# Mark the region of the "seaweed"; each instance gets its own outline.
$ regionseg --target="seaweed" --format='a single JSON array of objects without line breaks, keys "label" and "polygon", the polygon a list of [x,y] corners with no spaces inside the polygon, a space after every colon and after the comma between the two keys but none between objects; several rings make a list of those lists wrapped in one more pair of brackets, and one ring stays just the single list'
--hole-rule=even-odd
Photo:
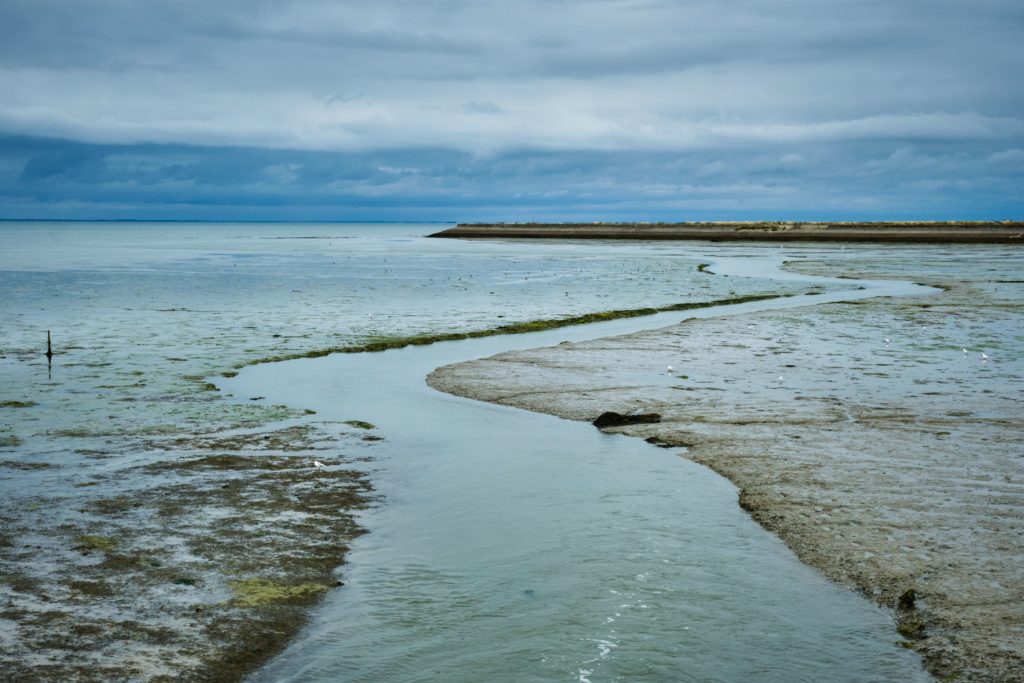
[{"label": "seaweed", "polygon": [[338,353],[378,352],[412,346],[429,345],[435,343],[510,334],[516,334],[541,331],[626,318],[646,316],[664,312],[674,312],[745,303],[792,296],[788,294],[766,294],[741,296],[702,302],[684,302],[666,306],[611,310],[561,318],[543,319],[513,323],[472,331],[389,337],[376,337],[362,344],[324,348],[254,359],[236,366],[236,368],[254,365],[307,358],[316,358]]},{"label": "seaweed", "polygon": [[233,593],[232,604],[241,607],[257,607],[273,603],[300,600],[306,600],[327,590],[330,587],[316,583],[302,583],[290,585],[259,577],[228,581]]},{"label": "seaweed", "polygon": [[32,401],[6,400],[0,402],[0,407],[11,408],[26,408],[36,406],[38,402]]},{"label": "seaweed", "polygon": [[74,549],[84,552],[88,552],[94,550],[107,551],[112,550],[117,547],[117,543],[116,539],[110,537],[97,535],[82,535],[77,538],[78,544]]}]

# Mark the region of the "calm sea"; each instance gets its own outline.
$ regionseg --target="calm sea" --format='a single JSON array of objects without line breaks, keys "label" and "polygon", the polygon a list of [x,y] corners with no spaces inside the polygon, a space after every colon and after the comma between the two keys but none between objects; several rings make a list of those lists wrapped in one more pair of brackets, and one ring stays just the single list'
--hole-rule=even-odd
[{"label": "calm sea", "polygon": [[[519,347],[645,327],[641,320],[588,332],[564,329],[536,336],[494,338],[371,354],[255,366],[228,380],[218,375],[250,360],[401,335],[487,328],[509,322],[745,295],[841,289],[843,284],[742,276],[744,259],[764,254],[741,245],[467,242],[424,238],[441,225],[0,223],[0,401],[35,402],[30,408],[0,414],[3,459],[76,466],[58,478],[29,472],[0,478],[0,492],[10,500],[45,489],[54,494],[97,472],[146,461],[145,437],[201,434],[293,417],[315,407],[318,419],[367,418],[386,436],[367,468],[383,499],[363,520],[370,533],[356,542],[345,570],[346,588],[331,593],[305,632],[255,679],[271,681],[821,681],[927,680],[913,654],[898,648],[890,617],[861,597],[830,585],[739,511],[731,484],[668,451],[631,439],[601,435],[593,427],[445,396],[426,388],[422,377],[439,365]],[[730,258],[732,277],[702,273],[699,264]],[[831,254],[838,246],[792,249],[791,259]],[[236,399],[255,392],[267,397],[266,405]],[[56,356],[50,365],[44,355],[49,330]],[[764,261],[751,258],[750,276]]]}]

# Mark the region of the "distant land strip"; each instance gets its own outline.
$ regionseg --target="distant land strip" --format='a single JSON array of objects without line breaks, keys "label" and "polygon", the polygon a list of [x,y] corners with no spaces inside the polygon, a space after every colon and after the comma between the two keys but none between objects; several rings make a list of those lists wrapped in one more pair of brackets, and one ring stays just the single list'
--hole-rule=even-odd
[{"label": "distant land strip", "polygon": [[795,241],[942,243],[1024,243],[1024,221],[936,221],[932,222],[724,222],[628,223],[603,222],[587,223],[467,223],[430,235],[434,237],[457,238],[609,239],[622,240]]}]

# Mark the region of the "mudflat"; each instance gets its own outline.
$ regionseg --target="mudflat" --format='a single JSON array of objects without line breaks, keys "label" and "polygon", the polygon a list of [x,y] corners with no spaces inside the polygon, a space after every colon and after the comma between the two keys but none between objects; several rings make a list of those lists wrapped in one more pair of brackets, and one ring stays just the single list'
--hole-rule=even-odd
[{"label": "mudflat", "polygon": [[[305,622],[312,607],[339,582],[335,570],[344,563],[349,543],[362,532],[354,516],[374,499],[370,483],[353,461],[337,453],[340,445],[358,450],[367,436],[362,429],[308,423],[279,428],[244,429],[228,434],[155,439],[145,447],[167,458],[112,463],[107,453],[84,454],[85,462],[62,465],[0,460],[0,477],[18,473],[31,497],[15,497],[0,515],[0,679],[7,681],[237,681],[282,649]],[[84,470],[92,474],[77,483],[60,485]]]},{"label": "mudflat", "polygon": [[[1021,445],[1024,367],[1016,351],[1024,342],[1024,305],[1013,259],[965,263],[953,249],[914,263],[919,280],[944,287],[942,294],[912,298],[886,298],[701,320],[632,335],[503,354],[438,369],[427,380],[434,387],[454,394],[590,422],[605,412],[660,415],[660,421],[605,428],[646,439],[718,471],[738,487],[738,502],[764,527],[780,536],[801,560],[894,611],[894,639],[920,652],[929,671],[946,681],[1021,681],[1024,670],[1024,451]],[[845,264],[844,275],[907,279],[907,272],[888,274],[889,262]],[[803,261],[799,268],[813,274],[835,274],[836,264]]]},{"label": "mudflat", "polygon": [[436,233],[432,237],[457,238],[613,239],[654,240],[765,241],[783,242],[788,241],[894,242],[923,243],[1024,243],[1024,221],[876,222],[762,222],[598,223],[467,223]]}]

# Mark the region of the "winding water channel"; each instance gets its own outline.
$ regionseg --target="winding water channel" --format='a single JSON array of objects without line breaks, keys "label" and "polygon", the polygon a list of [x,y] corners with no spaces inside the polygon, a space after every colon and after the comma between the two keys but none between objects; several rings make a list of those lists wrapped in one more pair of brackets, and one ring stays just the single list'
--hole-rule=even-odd
[{"label": "winding water channel", "polygon": [[338,355],[251,367],[220,385],[238,397],[261,395],[274,402],[316,409],[319,418],[372,421],[386,439],[377,449],[370,475],[383,502],[361,517],[369,533],[354,544],[343,572],[345,586],[329,595],[297,641],[253,677],[253,681],[796,681],[927,681],[915,654],[898,647],[890,616],[860,596],[837,587],[797,561],[782,543],[755,524],[736,504],[736,489],[725,479],[673,453],[631,438],[603,434],[589,425],[444,395],[429,388],[423,378],[436,367],[505,351],[617,335],[674,324],[684,320],[879,296],[917,295],[928,289],[908,283],[834,280],[784,273],[778,258],[732,258],[711,265],[716,274],[844,284],[845,290],[511,336],[500,336],[369,354]]}]

